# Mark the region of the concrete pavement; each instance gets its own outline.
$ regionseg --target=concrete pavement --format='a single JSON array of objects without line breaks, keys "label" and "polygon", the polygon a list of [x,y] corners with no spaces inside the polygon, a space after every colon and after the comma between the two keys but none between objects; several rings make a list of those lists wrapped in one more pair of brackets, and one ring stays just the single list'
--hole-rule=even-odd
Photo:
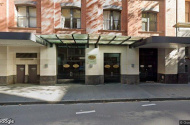
[{"label": "concrete pavement", "polygon": [[133,101],[137,100],[138,101],[149,100],[153,101],[160,100],[190,100],[190,84],[172,84],[147,83],[143,84],[136,85],[116,84],[94,85],[71,84],[59,84],[51,86],[21,84],[4,86],[0,86],[0,104],[25,104],[46,103],[79,103],[102,102],[116,102],[129,101]]}]

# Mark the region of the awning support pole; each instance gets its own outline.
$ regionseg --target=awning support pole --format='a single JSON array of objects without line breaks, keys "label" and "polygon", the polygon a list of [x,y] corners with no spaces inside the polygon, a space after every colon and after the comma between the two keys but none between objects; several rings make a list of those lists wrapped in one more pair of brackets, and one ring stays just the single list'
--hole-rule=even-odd
[{"label": "awning support pole", "polygon": [[40,36],[41,39],[47,42],[50,46],[50,47],[54,47],[52,46],[54,45],[47,40]]},{"label": "awning support pole", "polygon": [[87,48],[89,48],[89,35],[88,33],[87,44]]},{"label": "awning support pole", "polygon": [[117,36],[113,36],[115,37],[111,40],[110,41],[108,44],[109,44],[113,41],[114,41]]},{"label": "awning support pole", "polygon": [[119,44],[121,45],[125,42],[131,39],[131,36],[125,40],[124,40]]},{"label": "awning support pole", "polygon": [[61,41],[62,44],[63,42],[63,41],[59,39],[60,38],[56,35],[55,35],[57,39]]},{"label": "awning support pole", "polygon": [[100,40],[101,36],[100,34],[98,38],[98,39],[95,45],[95,48],[97,48],[97,46]]},{"label": "awning support pole", "polygon": [[130,49],[133,48],[137,47],[134,45],[138,42],[142,42],[143,40],[143,38],[139,40],[130,45],[129,46]]}]

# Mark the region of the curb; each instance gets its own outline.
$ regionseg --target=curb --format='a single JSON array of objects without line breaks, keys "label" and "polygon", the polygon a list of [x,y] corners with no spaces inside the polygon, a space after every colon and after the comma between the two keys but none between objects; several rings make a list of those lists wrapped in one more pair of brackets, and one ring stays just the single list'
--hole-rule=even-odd
[{"label": "curb", "polygon": [[44,101],[28,102],[0,102],[1,107],[2,106],[9,105],[27,105],[42,104],[80,104],[84,103],[82,104],[97,103],[105,103],[120,102],[134,102],[149,101],[185,101],[190,100],[190,97],[186,97],[182,98],[150,98],[134,99],[115,99],[99,100],[82,100],[76,101],[78,100],[74,101]]}]

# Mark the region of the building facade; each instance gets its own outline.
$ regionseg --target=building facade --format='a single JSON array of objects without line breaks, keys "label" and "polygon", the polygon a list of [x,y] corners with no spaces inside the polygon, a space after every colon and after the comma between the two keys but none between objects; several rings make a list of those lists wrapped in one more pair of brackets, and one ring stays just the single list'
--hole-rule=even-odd
[{"label": "building facade", "polygon": [[178,3],[177,0],[85,0],[0,0],[0,84],[30,83],[47,84],[51,84],[73,82],[80,82],[88,84],[101,84],[115,82],[126,84],[137,84],[141,82],[181,83],[188,83],[190,70],[189,63],[188,45],[190,41],[189,36],[189,27],[188,23],[190,18],[189,13],[190,5],[188,0],[180,0]]}]

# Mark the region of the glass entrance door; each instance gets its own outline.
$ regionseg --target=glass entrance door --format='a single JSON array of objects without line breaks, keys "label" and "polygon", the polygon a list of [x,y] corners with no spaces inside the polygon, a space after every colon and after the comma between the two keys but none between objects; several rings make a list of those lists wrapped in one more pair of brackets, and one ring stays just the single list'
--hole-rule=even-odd
[{"label": "glass entrance door", "polygon": [[120,54],[118,53],[105,53],[104,56],[104,82],[107,83],[120,83]]},{"label": "glass entrance door", "polygon": [[64,48],[58,47],[58,79],[69,79],[75,81],[73,82],[78,82],[86,80],[85,79],[85,49],[83,48]]}]

